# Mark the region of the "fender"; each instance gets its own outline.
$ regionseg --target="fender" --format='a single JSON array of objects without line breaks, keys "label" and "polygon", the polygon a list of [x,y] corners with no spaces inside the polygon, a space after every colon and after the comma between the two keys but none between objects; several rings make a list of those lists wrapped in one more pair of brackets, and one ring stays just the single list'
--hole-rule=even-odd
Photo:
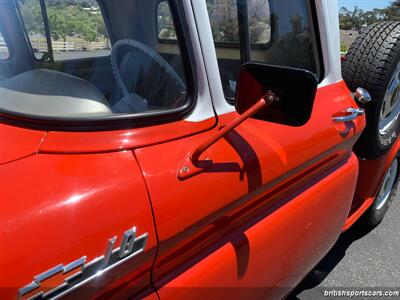
[{"label": "fender", "polygon": [[150,278],[150,271],[154,259],[157,242],[149,198],[140,169],[131,151],[90,154],[37,154],[0,166],[0,185],[2,193],[2,204],[0,214],[2,222],[2,232],[0,238],[0,287],[10,287],[1,291],[1,299],[24,299],[32,297],[51,298],[66,294],[69,299],[90,299],[111,293],[117,298],[131,298],[143,292],[151,293]]},{"label": "fender", "polygon": [[356,190],[351,210],[348,218],[343,228],[343,231],[348,230],[363,214],[373,203],[381,185],[383,178],[395,157],[400,150],[400,140],[398,137],[397,140],[389,151],[383,156],[375,160],[358,158],[359,162],[359,175],[357,183]]}]

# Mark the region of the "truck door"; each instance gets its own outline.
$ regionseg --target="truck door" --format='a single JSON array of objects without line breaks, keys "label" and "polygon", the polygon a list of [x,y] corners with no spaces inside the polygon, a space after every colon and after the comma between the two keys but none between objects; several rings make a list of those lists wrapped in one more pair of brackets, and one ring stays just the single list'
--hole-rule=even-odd
[{"label": "truck door", "polygon": [[[286,6],[274,0],[274,15],[282,26],[290,26],[286,36],[275,36],[276,45],[271,44],[266,48],[236,46],[232,48],[216,43],[217,51],[210,49],[212,33],[218,38],[215,30],[210,30],[207,15],[208,7],[212,25],[219,23],[220,12],[233,11],[232,15],[244,15],[235,11],[243,2],[236,7],[224,8],[222,1],[216,1],[213,9],[203,1],[192,1],[215,109],[218,114],[218,125],[213,129],[184,138],[136,149],[135,154],[143,171],[152,204],[158,236],[159,245],[153,270],[153,282],[161,299],[189,298],[204,299],[211,297],[233,299],[261,298],[266,299],[283,298],[311,270],[333,245],[340,233],[350,208],[358,174],[358,162],[351,149],[365,125],[363,117],[356,117],[350,123],[336,122],[332,119],[355,105],[343,81],[319,87],[311,106],[307,108],[308,116],[297,123],[276,122],[272,119],[248,119],[205,151],[200,160],[212,162],[205,171],[183,178],[178,175],[191,169],[184,163],[197,146],[240,116],[229,103],[232,94],[225,91],[235,89],[236,77],[226,77],[229,72],[221,72],[221,81],[218,75],[217,54],[219,67],[232,68],[237,75],[233,61],[239,59],[238,65],[251,54],[251,48],[258,51],[252,54],[259,58],[291,59],[288,64],[308,69],[319,77],[323,78],[322,61],[314,54],[318,51],[311,18],[314,7],[309,6],[307,1],[284,1]],[[308,53],[300,52],[294,57],[284,50],[305,49]],[[310,48],[299,48],[296,43],[310,43]],[[296,13],[301,17],[291,23]],[[299,110],[303,111],[302,105],[297,103]],[[235,24],[247,23],[243,19]],[[264,54],[266,49],[274,50]],[[306,101],[300,98],[295,101]]]},{"label": "truck door", "polygon": [[[209,131],[186,138],[162,144],[136,149],[135,154],[142,168],[151,199],[159,241],[159,246],[153,272],[153,279],[161,298],[189,297],[201,299],[226,296],[230,298],[253,296],[282,297],[302,279],[330,249],[340,234],[351,205],[358,174],[358,161],[350,149],[364,126],[361,118],[354,122],[357,134],[343,138],[331,122],[330,112],[343,109],[351,103],[336,103],[331,100],[342,97],[346,87],[342,82],[334,86],[319,90],[315,100],[315,110],[307,124],[300,128],[294,128],[253,119],[246,121],[206,151],[207,158],[212,159],[213,165],[205,172],[184,180],[178,179],[178,174],[191,151],[197,147],[200,141],[206,140],[214,131]],[[230,123],[239,114],[232,113],[220,116],[219,128]]]}]

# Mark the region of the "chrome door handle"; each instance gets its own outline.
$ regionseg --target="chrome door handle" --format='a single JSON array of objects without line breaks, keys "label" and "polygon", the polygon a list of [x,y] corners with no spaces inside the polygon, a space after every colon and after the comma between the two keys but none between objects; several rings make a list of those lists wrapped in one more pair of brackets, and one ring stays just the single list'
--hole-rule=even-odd
[{"label": "chrome door handle", "polygon": [[363,115],[365,114],[365,110],[360,108],[349,108],[341,113],[345,114],[343,116],[333,117],[333,121],[336,122],[349,122],[355,120],[359,115]]}]

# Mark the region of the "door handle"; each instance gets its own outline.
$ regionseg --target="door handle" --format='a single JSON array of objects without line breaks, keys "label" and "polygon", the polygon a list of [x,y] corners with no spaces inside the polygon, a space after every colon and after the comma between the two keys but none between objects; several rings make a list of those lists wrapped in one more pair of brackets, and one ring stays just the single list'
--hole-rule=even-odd
[{"label": "door handle", "polygon": [[348,108],[348,109],[342,112],[340,116],[333,117],[333,121],[336,122],[349,122],[355,120],[358,116],[363,115],[365,114],[365,110],[360,108]]}]

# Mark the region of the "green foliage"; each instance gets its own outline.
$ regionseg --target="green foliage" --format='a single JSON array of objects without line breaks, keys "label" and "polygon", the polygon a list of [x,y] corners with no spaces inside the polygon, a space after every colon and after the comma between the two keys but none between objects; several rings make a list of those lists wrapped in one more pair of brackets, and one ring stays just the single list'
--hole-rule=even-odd
[{"label": "green foliage", "polygon": [[340,49],[340,51],[346,53],[349,49],[349,47],[347,45],[341,44]]},{"label": "green foliage", "polygon": [[384,9],[383,10],[384,18],[388,20],[393,20],[400,21],[400,0],[395,0],[397,1],[392,2],[390,6]]},{"label": "green foliage", "polygon": [[388,7],[381,9],[374,9],[370,11],[364,11],[356,6],[352,12],[343,6],[340,10],[339,18],[340,24],[340,28],[344,30],[360,30],[364,26],[369,25],[375,23],[380,20],[391,20],[400,21],[400,0],[396,0],[391,3]]},{"label": "green foliage", "polygon": [[[47,13],[51,35],[53,39],[66,41],[67,37],[80,37],[89,42],[96,41],[101,37],[106,38],[107,34],[102,15],[95,0],[47,0],[46,5]],[[20,0],[20,8],[24,21],[26,29],[30,35],[44,35],[44,27],[39,2],[38,0]],[[91,11],[90,7],[96,8]]]},{"label": "green foliage", "polygon": [[[96,0],[45,0],[52,39],[66,41],[68,37],[80,37],[89,42],[107,39],[107,33],[101,13]],[[215,40],[219,42],[239,42],[238,23],[236,4],[236,0],[205,0],[210,13],[212,32]],[[365,11],[356,7],[351,11],[343,7],[340,11],[340,28],[346,30],[352,29],[359,30],[364,26],[374,23],[380,20],[400,20],[400,0],[394,0],[388,8]],[[270,20],[268,4],[268,0],[248,0],[249,9],[250,37],[252,43],[268,43],[270,31]],[[26,29],[30,35],[44,36],[44,29],[39,0],[18,0]],[[177,39],[172,18],[167,2],[160,3],[159,12],[159,37],[165,39]]]},{"label": "green foliage", "polygon": [[25,26],[26,29],[29,34],[40,34],[45,31],[44,30],[43,21],[41,15],[41,11],[39,3],[39,1],[35,0],[21,0],[19,1],[20,5],[20,10],[23,17],[24,22]]}]

